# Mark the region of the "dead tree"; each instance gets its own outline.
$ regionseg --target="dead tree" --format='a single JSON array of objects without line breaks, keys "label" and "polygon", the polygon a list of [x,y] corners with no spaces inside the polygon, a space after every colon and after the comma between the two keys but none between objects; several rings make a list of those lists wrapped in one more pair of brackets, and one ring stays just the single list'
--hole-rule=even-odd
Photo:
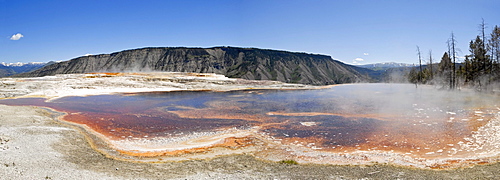
[{"label": "dead tree", "polygon": [[419,47],[420,46],[416,46],[417,48],[417,52],[419,60],[419,69],[418,78],[418,82],[421,83],[422,81],[422,74],[423,76],[422,67],[421,53]]}]

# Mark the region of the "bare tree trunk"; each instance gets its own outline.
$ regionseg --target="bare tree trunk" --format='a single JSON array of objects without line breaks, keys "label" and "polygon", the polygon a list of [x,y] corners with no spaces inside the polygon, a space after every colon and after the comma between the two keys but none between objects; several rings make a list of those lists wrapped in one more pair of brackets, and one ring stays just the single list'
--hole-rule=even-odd
[{"label": "bare tree trunk", "polygon": [[[448,76],[449,80],[449,88],[451,89],[453,88],[452,84],[453,84],[452,76],[452,72],[447,72],[449,77]],[[448,51],[448,55],[451,55],[451,49],[450,40],[448,40],[447,43]],[[449,67],[450,71],[452,68],[453,67]]]},{"label": "bare tree trunk", "polygon": [[[485,50],[486,51],[485,54],[486,56],[487,53],[486,45],[485,32],[486,25],[483,18],[482,17],[482,21],[480,25],[479,24],[482,38],[482,43],[483,41],[482,46],[483,50]],[[487,74],[487,57],[485,56],[484,58],[485,58],[482,64],[483,74],[483,75]]]},{"label": "bare tree trunk", "polygon": [[453,32],[452,31],[451,37],[452,45],[452,49],[453,57],[452,55],[453,60],[452,65],[452,74],[453,72],[452,79],[452,89],[455,89],[456,83],[456,60],[455,43],[456,43]]},{"label": "bare tree trunk", "polygon": [[417,51],[419,60],[419,67],[418,82],[421,83],[422,81],[422,66],[421,57],[421,53],[419,47],[420,46],[415,46],[417,47]]},{"label": "bare tree trunk", "polygon": [[430,78],[432,81],[433,77],[433,72],[434,74],[433,70],[433,66],[432,55],[432,50],[429,50],[429,60],[430,74]]}]

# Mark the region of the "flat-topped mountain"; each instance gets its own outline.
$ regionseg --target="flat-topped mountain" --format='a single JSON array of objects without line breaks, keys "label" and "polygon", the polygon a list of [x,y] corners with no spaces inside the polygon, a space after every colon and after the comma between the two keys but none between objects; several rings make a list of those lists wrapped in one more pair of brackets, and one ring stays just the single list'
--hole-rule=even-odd
[{"label": "flat-topped mountain", "polygon": [[90,73],[91,72],[138,72],[155,71],[178,72],[211,73],[221,74],[233,78],[240,78],[252,80],[275,80],[283,82],[322,85],[345,83],[350,83],[371,80],[365,73],[359,73],[358,68],[332,59],[330,56],[322,55],[252,48],[220,47],[207,48],[163,47],[158,48],[145,48],[129,50],[109,54],[93,55],[80,57],[67,61],[52,64],[31,72],[15,75],[17,77],[44,76],[59,74]]}]

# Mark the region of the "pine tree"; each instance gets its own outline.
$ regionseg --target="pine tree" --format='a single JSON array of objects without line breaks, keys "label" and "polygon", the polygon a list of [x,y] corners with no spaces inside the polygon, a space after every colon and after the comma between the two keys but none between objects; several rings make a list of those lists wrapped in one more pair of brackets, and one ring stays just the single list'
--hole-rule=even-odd
[{"label": "pine tree", "polygon": [[452,78],[451,65],[452,63],[450,58],[447,52],[446,51],[443,55],[439,64],[438,71],[438,75],[446,81],[442,84],[444,84],[447,82],[449,82],[449,87],[451,90],[452,86]]},{"label": "pine tree", "polygon": [[497,80],[500,80],[500,35],[500,28],[497,26],[495,26],[491,34],[491,38],[489,41],[489,42],[491,50],[492,72],[495,74],[493,74]]},{"label": "pine tree", "polygon": [[479,26],[481,34],[481,44],[478,45],[482,46],[480,48],[484,50],[484,52],[483,59],[481,59],[482,71],[482,75],[491,73],[490,63],[489,62],[489,58],[487,57],[488,49],[486,42],[485,32],[486,26],[486,25],[483,18],[481,24],[479,24]]},{"label": "pine tree", "polygon": [[419,71],[418,73],[415,67],[412,67],[408,75],[408,78],[409,82],[415,84],[417,87],[417,85],[419,81]]},{"label": "pine tree", "polygon": [[472,80],[477,83],[476,85],[480,88],[487,83],[485,78],[487,75],[487,69],[489,62],[489,58],[487,54],[487,50],[484,47],[484,41],[479,37],[481,36],[477,35],[475,40],[471,40],[469,44],[469,50],[471,54],[470,57],[472,58],[471,61],[471,66],[472,68],[468,71],[471,71],[472,75]]},{"label": "pine tree", "polygon": [[466,55],[465,58],[463,65],[461,66],[463,71],[462,72],[462,76],[464,79],[464,83],[466,84],[470,84],[474,79],[474,73],[473,69],[474,69],[470,56],[471,55]]},{"label": "pine tree", "polygon": [[419,47],[420,46],[415,46],[417,47],[417,51],[419,62],[419,66],[418,79],[418,83],[422,83],[423,81],[423,73],[422,66],[421,53]]}]

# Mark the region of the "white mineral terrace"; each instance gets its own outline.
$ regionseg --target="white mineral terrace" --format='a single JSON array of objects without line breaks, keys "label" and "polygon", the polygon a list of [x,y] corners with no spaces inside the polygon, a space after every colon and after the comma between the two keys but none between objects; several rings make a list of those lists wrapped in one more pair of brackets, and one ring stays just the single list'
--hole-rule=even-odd
[{"label": "white mineral terrace", "polygon": [[0,78],[0,98],[25,97],[39,97],[46,98],[50,100],[67,96],[82,96],[106,94],[121,93],[150,92],[163,92],[181,90],[203,90],[226,91],[242,89],[286,89],[309,88],[316,88],[318,87],[296,84],[288,84],[275,81],[254,81],[239,79],[228,78],[222,75],[207,73],[189,73],[167,72],[153,72],[149,73],[100,73],[78,74],[64,74],[51,76],[28,78]]},{"label": "white mineral terrace", "polygon": [[247,129],[238,129],[234,128],[230,129],[210,132],[197,132],[181,134],[173,137],[163,137],[147,138],[149,137],[141,138],[129,138],[122,140],[109,140],[114,148],[126,151],[147,152],[170,151],[183,150],[188,149],[208,147],[219,143],[223,143],[226,138],[235,137],[242,137],[249,136],[256,133],[257,128]]}]

